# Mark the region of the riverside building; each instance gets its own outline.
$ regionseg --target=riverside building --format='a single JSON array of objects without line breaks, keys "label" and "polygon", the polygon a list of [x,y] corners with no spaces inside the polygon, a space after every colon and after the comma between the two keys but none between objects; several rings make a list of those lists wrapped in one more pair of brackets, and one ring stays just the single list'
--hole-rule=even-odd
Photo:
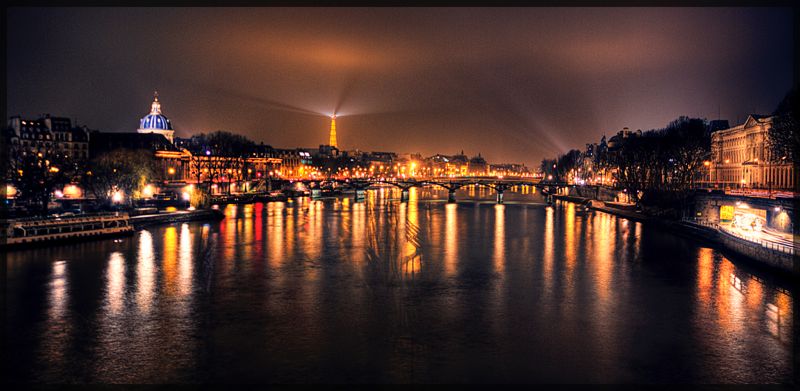
[{"label": "riverside building", "polygon": [[711,147],[712,157],[709,167],[709,186],[719,188],[734,188],[780,190],[793,190],[795,185],[794,170],[790,157],[783,158],[770,156],[768,145],[769,131],[773,124],[775,116],[768,116],[750,115],[745,122],[732,128],[716,131],[711,134]]}]

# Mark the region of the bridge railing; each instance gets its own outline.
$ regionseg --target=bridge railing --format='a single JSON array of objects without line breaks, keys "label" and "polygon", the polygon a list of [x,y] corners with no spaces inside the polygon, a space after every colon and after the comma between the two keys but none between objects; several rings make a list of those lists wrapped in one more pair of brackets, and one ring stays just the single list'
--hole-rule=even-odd
[{"label": "bridge railing", "polygon": [[795,254],[794,246],[788,246],[759,238],[755,237],[755,235],[748,235],[721,227],[720,230],[725,233],[747,241],[758,244],[765,248],[786,253],[791,255]]},{"label": "bridge railing", "polygon": [[687,218],[683,218],[683,221],[715,229],[719,229],[720,228],[719,224],[705,219],[698,219],[693,217],[689,217]]},{"label": "bridge railing", "polygon": [[683,221],[711,228],[749,242],[758,244],[765,248],[794,255],[795,251],[794,246],[788,246],[772,241],[759,238],[754,235],[749,235],[733,230],[728,229],[717,223],[703,219],[698,219],[689,217],[691,218],[684,218]]}]

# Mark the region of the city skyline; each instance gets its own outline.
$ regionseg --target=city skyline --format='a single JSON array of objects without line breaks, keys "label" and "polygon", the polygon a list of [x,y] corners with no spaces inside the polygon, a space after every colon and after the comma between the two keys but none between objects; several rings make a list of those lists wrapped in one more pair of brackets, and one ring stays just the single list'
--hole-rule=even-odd
[{"label": "city skyline", "polygon": [[5,168],[0,217],[0,254],[7,260],[4,281],[7,339],[4,382],[19,384],[456,384],[797,384],[798,276],[797,200],[800,196],[800,126],[794,70],[797,7],[323,8],[295,7],[10,8],[6,13],[7,123],[2,135]]},{"label": "city skyline", "polygon": [[[331,114],[338,114],[338,142],[344,149],[385,150],[430,155],[464,150],[492,161],[520,162],[534,168],[542,158],[593,142],[624,127],[635,129],[661,128],[679,115],[728,120],[735,125],[749,113],[770,113],[790,87],[792,63],[791,9],[533,9],[518,10],[430,9],[212,9],[9,9],[8,66],[8,115],[34,116],[43,113],[74,118],[94,129],[118,132],[133,132],[155,89],[159,90],[178,137],[222,129],[242,134],[256,141],[283,147],[314,146],[327,141]],[[769,62],[752,60],[754,51],[771,53]],[[21,28],[22,21],[43,27],[34,31]],[[36,67],[12,58],[37,58]],[[406,19],[416,21],[399,29],[390,28]],[[156,16],[171,23],[146,24]],[[235,26],[225,22],[237,17]]]}]

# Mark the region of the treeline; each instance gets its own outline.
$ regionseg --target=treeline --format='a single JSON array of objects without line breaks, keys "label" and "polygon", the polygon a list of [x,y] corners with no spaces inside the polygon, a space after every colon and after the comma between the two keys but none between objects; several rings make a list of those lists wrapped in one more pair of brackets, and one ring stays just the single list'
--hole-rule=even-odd
[{"label": "treeline", "polygon": [[201,133],[191,138],[190,144],[185,146],[192,154],[189,164],[189,175],[194,178],[204,198],[211,193],[212,183],[218,182],[226,185],[220,188],[223,192],[230,193],[230,183],[240,183],[245,177],[245,173],[249,169],[246,158],[256,151],[258,144],[244,136],[225,131],[217,131],[209,134]]},{"label": "treeline", "polygon": [[547,178],[558,182],[589,183],[601,183],[626,190],[637,204],[645,193],[682,192],[693,188],[698,178],[699,169],[710,156],[710,129],[706,120],[682,116],[668,124],[665,128],[617,134],[607,141],[604,135],[598,144],[588,144],[586,150],[572,150],[554,159],[546,159],[542,161],[541,168]]},{"label": "treeline", "polygon": [[[685,201],[689,192],[694,189],[704,173],[704,165],[712,165],[711,136],[712,129],[705,119],[681,116],[663,128],[625,133],[621,132],[607,140],[604,135],[598,143],[587,145],[585,150],[574,149],[553,159],[543,159],[540,169],[544,175],[543,181],[602,184],[626,191],[634,202],[665,209],[674,208]],[[791,89],[773,112],[774,118],[765,143],[767,161],[775,163],[797,162],[800,149],[800,135],[797,118],[796,89]]]}]

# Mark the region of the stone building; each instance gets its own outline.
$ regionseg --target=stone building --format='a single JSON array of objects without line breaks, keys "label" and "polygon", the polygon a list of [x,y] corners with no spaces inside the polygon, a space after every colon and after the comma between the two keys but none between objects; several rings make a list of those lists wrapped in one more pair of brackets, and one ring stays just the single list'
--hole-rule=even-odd
[{"label": "stone building", "polygon": [[301,177],[305,176],[314,170],[312,166],[312,153],[311,149],[296,148],[292,149],[287,149],[275,148],[273,157],[280,160],[277,167],[277,169],[282,177]]},{"label": "stone building", "polygon": [[486,161],[479,152],[478,155],[470,158],[468,165],[468,171],[469,175],[476,176],[484,176],[488,174],[488,170],[489,166]]},{"label": "stone building", "polygon": [[744,123],[728,129],[712,132],[711,148],[712,156],[709,169],[709,186],[720,188],[744,188],[778,190],[790,190],[794,188],[794,169],[791,161],[774,159],[770,154],[767,142],[774,117],[768,116],[750,115]]},{"label": "stone building", "polygon": [[89,158],[89,130],[85,127],[73,127],[70,118],[54,117],[47,114],[36,120],[26,119],[16,116],[10,118],[6,132],[6,139],[9,150],[9,159],[15,159],[26,154],[61,155],[75,161],[82,161]]}]

